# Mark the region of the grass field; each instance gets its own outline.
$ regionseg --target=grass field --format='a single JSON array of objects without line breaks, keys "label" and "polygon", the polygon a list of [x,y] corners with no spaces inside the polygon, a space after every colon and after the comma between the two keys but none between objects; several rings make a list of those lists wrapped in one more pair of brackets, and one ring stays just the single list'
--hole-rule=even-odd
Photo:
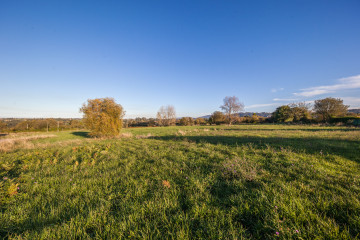
[{"label": "grass field", "polygon": [[0,237],[6,239],[210,239],[360,239],[360,128],[263,125],[243,125],[239,126],[223,126],[144,128],[124,129],[121,138],[108,140],[87,138],[87,132],[20,133],[0,137]]}]

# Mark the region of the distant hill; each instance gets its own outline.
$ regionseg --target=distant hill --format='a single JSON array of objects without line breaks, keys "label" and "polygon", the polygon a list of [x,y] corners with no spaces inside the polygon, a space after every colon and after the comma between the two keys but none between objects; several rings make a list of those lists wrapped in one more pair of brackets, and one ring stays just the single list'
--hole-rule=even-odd
[{"label": "distant hill", "polygon": [[[240,117],[251,116],[255,113],[258,116],[265,117],[269,117],[273,114],[272,113],[266,112],[259,112],[261,113],[255,112],[243,112],[239,113],[239,115]],[[206,116],[197,117],[200,118],[208,119],[212,116],[210,115],[204,115]]]},{"label": "distant hill", "polygon": [[349,109],[348,112],[355,113],[356,114],[360,114],[360,109]]},{"label": "distant hill", "polygon": [[269,112],[259,112],[261,113],[257,112],[242,112],[240,113],[239,114],[240,117],[249,116],[253,116],[251,115],[256,114],[258,116],[265,117],[269,117],[273,114]]}]

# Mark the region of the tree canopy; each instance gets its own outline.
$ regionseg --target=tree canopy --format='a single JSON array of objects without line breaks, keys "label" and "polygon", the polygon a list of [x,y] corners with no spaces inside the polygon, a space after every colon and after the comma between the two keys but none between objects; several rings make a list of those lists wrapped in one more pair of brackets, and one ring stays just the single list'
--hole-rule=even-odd
[{"label": "tree canopy", "polygon": [[87,103],[83,105],[80,111],[84,113],[83,117],[85,126],[91,131],[90,135],[94,137],[108,137],[115,136],[119,134],[122,127],[122,120],[125,113],[122,106],[119,104],[117,104],[113,98],[98,98],[96,99],[89,99]]},{"label": "tree canopy", "polygon": [[214,124],[215,124],[219,125],[224,123],[226,119],[225,115],[221,112],[220,111],[216,111],[210,116],[209,121],[209,123]]},{"label": "tree canopy", "polygon": [[327,122],[328,121],[333,117],[343,116],[347,113],[349,106],[343,104],[343,100],[339,98],[333,98],[329,97],[324,99],[318,100],[315,101],[314,108],[315,113],[319,120]]}]

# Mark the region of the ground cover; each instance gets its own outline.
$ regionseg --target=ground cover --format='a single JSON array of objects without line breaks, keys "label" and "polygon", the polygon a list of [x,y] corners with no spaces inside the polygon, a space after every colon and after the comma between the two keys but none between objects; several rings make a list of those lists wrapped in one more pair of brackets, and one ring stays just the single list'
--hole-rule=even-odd
[{"label": "ground cover", "polygon": [[[0,237],[7,239],[85,239],[89,238],[108,239],[271,239],[358,239],[360,230],[360,128],[308,126],[260,125],[242,125],[238,126],[208,126],[145,128],[124,129],[122,137],[110,140],[89,138],[86,131],[70,132],[35,133],[0,137]],[[11,137],[13,145],[4,145]]]}]

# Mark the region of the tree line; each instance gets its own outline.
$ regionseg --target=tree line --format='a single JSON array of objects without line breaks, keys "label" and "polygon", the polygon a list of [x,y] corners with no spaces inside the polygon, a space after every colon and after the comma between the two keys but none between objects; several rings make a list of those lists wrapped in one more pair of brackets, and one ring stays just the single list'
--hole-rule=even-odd
[{"label": "tree line", "polygon": [[87,128],[91,131],[90,135],[94,137],[109,137],[119,135],[120,131],[122,127],[160,126],[167,126],[182,125],[180,126],[223,124],[264,123],[349,123],[356,125],[360,125],[360,118],[357,114],[348,112],[349,106],[343,104],[343,100],[338,98],[326,98],[315,101],[313,107],[309,103],[302,102],[279,106],[270,117],[263,117],[255,115],[240,117],[238,113],[244,110],[244,104],[240,102],[238,98],[234,96],[231,97],[227,96],[220,107],[221,111],[214,111],[208,119],[202,118],[183,117],[179,119],[176,118],[176,114],[175,107],[171,105],[161,106],[156,115],[156,118],[148,118],[123,119],[125,112],[122,106],[116,103],[113,98],[109,98],[89,99],[80,109],[83,114],[83,120],[73,119],[38,119],[6,121],[0,121],[0,131],[32,131],[36,130],[45,131],[58,131],[62,130]]},{"label": "tree line", "polygon": [[19,119],[10,118],[6,119],[0,120],[0,132],[13,132],[36,131],[59,131],[75,129],[83,129],[84,125],[81,119],[56,119],[52,118],[38,119]]}]

